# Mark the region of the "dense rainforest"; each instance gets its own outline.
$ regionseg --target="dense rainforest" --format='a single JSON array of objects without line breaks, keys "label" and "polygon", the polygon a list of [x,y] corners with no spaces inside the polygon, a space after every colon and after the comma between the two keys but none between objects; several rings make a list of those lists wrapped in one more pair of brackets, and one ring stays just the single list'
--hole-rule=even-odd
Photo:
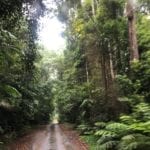
[{"label": "dense rainforest", "polygon": [[[52,9],[48,10],[42,1],[38,0],[29,1],[27,0],[2,0],[0,3],[0,82],[0,137],[16,134],[25,127],[40,124],[45,124],[52,120],[53,114],[57,114],[60,122],[68,122],[76,125],[77,129],[81,134],[81,136],[90,146],[90,150],[149,150],[150,144],[150,29],[150,0],[108,0],[54,0],[56,7]],[[65,26],[65,30],[62,34],[66,41],[66,47],[63,51],[63,54],[51,53],[45,50],[41,45],[37,44],[38,36],[38,19],[48,11],[51,11]],[[3,145],[3,139],[0,144]]]},{"label": "dense rainforest", "polygon": [[[42,63],[42,59],[38,50],[39,48],[36,41],[38,37],[37,33],[38,25],[38,19],[43,15],[46,8],[41,1],[15,0],[2,0],[0,3],[0,139],[3,139],[1,135],[6,135],[6,137],[14,137],[19,132],[26,126],[27,127],[31,125],[49,123],[50,115],[53,111],[52,101],[50,101],[52,94],[51,90],[52,88],[51,84],[47,78],[47,72],[45,72]],[[2,140],[0,140],[0,144],[3,144]]]}]

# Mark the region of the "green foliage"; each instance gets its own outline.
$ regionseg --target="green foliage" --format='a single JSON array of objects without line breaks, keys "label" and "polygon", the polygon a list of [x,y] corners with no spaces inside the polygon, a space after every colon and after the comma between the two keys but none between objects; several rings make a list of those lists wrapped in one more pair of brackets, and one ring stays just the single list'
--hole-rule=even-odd
[{"label": "green foliage", "polygon": [[[139,103],[141,104],[137,104],[133,109],[133,111],[132,115],[128,116],[122,115],[120,118],[121,124],[120,122],[108,123],[107,124],[104,129],[102,126],[102,129],[97,129],[97,131],[95,133],[96,136],[100,137],[98,141],[97,142],[99,146],[99,149],[116,149],[123,150],[142,149],[149,149],[146,147],[150,145],[149,139],[150,139],[149,135],[150,127],[149,129],[150,124],[149,120],[150,108],[149,104],[143,103]],[[146,114],[146,118],[144,117]]]},{"label": "green foliage", "polygon": [[132,84],[136,87],[136,91],[135,92],[139,94],[145,98],[147,102],[148,100],[149,102],[150,92],[149,94],[150,89],[149,85],[150,77],[150,69],[149,64],[150,66],[150,59],[149,61],[150,55],[149,56],[150,52],[149,50],[148,50],[144,52],[143,52],[141,56],[141,61],[139,62],[134,62],[131,67],[132,67],[132,75],[131,77],[134,84]]},{"label": "green foliage", "polygon": [[[60,114],[60,120],[70,121],[77,124],[81,124],[78,128],[82,134],[88,134],[87,138],[94,138],[97,140],[97,144],[94,148],[91,142],[92,149],[127,150],[138,149],[136,150],[148,149],[149,141],[149,120],[150,108],[149,104],[150,96],[150,60],[149,45],[150,41],[149,37],[149,2],[146,0],[140,0],[139,7],[136,12],[137,18],[136,26],[140,60],[132,62],[129,61],[128,30],[127,19],[124,15],[125,5],[125,1],[121,0],[107,0],[95,1],[87,0],[82,4],[76,3],[76,5],[67,5],[67,21],[63,20],[66,24],[65,36],[67,40],[67,47],[64,54],[63,68],[57,70],[61,75],[55,83],[55,98]],[[114,115],[118,115],[122,108],[124,112],[118,119]],[[118,100],[120,105],[117,104]]]},{"label": "green foliage", "polygon": [[138,0],[139,4],[139,7],[141,11],[142,12],[146,14],[150,12],[150,4],[149,0]]},{"label": "green foliage", "polygon": [[[64,62],[59,66],[63,66],[63,69],[58,69],[58,74],[61,74],[61,77],[59,78],[57,83],[60,88],[56,88],[56,99],[61,116],[62,119],[66,119],[68,121],[76,122],[76,123],[89,121],[94,122],[98,119],[108,120],[118,114],[116,113],[109,114],[106,107],[111,108],[114,113],[114,109],[119,103],[116,98],[117,97],[111,93],[115,93],[112,88],[106,86],[104,80],[107,80],[109,86],[110,73],[109,66],[109,58],[112,54],[112,61],[115,65],[112,67],[116,68],[117,73],[125,72],[125,71],[128,66],[127,58],[128,60],[127,37],[126,19],[123,17],[124,3],[122,0],[116,1],[108,1],[104,0],[99,2],[95,3],[95,16],[92,12],[92,1],[86,1],[79,5],[78,4],[69,6],[67,2],[58,2],[58,15],[62,11],[60,6],[64,7],[64,5],[67,6],[66,14],[69,18],[66,22],[63,16],[62,18],[66,25],[66,30],[64,34],[67,40],[67,46],[64,52]],[[115,105],[108,104],[112,101],[117,101]],[[108,94],[106,88],[108,88],[108,91],[112,90],[113,91]],[[61,13],[60,16],[64,14]]]},{"label": "green foliage", "polygon": [[96,122],[94,125],[99,128],[104,128],[106,126],[106,122]]},{"label": "green foliage", "polygon": [[133,112],[134,117],[141,120],[146,121],[150,119],[150,105],[147,103],[140,103],[134,107],[134,114]]},{"label": "green foliage", "polygon": [[85,136],[87,135],[83,135],[82,137],[81,135],[81,139],[83,139],[87,144],[88,142],[89,148],[91,150],[99,150],[97,144],[96,140],[97,142],[97,138],[95,136],[91,135]]},{"label": "green foliage", "polygon": [[[139,103],[146,100],[149,101],[149,52],[149,22],[148,15],[143,14],[137,9],[137,36],[139,45],[140,61],[131,63],[129,60],[128,33],[128,28],[127,19],[124,14],[125,6],[125,1],[121,0],[107,0],[95,1],[87,0],[79,5],[79,1],[72,3],[69,1],[65,2],[57,1],[58,9],[58,14],[63,10],[61,10],[64,6],[68,6],[65,12],[66,18],[61,18],[66,24],[66,29],[64,35],[67,40],[67,46],[64,52],[64,57],[62,63],[57,66],[64,66],[58,69],[58,74],[61,74],[57,81],[56,91],[54,94],[58,108],[62,117],[59,117],[63,120],[71,121],[77,123],[85,123],[89,122],[92,123],[100,121],[109,121],[117,116],[122,110],[129,113],[133,112],[132,108]],[[141,1],[140,5],[147,4],[147,1]]]},{"label": "green foliage", "polygon": [[[87,114],[86,113],[88,113],[86,109],[88,109],[90,104],[90,100],[88,99],[82,99],[87,97],[87,91],[85,87],[80,85],[81,86],[75,86],[67,87],[66,85],[62,84],[61,87],[60,86],[60,82],[57,86],[59,85],[59,87],[56,88],[62,88],[61,89],[59,92],[58,89],[57,89],[57,93],[58,92],[55,98],[57,101],[59,105],[58,106],[59,111],[62,118],[65,116],[68,116],[65,118],[69,121],[74,122],[81,119],[80,117],[86,117]],[[74,114],[73,112],[76,110],[76,111]],[[83,109],[84,111],[81,110]],[[63,91],[62,89],[63,87]],[[81,112],[81,116],[80,114]],[[85,114],[84,112],[85,111]]]},{"label": "green foliage", "polygon": [[102,144],[99,146],[98,147],[99,150],[107,150],[112,149],[117,145],[117,141],[107,141],[109,142],[104,142],[106,143]]},{"label": "green foliage", "polygon": [[77,129],[81,134],[87,135],[91,135],[93,132],[93,128],[91,126],[84,124],[82,124],[78,126]]},{"label": "green foliage", "polygon": [[[58,16],[61,21],[66,23],[66,31],[63,33],[66,39],[67,45],[64,55],[57,55],[53,53],[44,52],[43,57],[38,55],[38,48],[42,51],[36,44],[37,35],[38,19],[44,8],[42,1],[14,0],[10,1],[4,0],[0,2],[0,34],[0,130],[0,135],[13,131],[21,129],[25,125],[39,124],[48,122],[53,111],[59,114],[60,120],[79,124],[78,129],[81,133],[86,135],[86,140],[92,145],[91,149],[106,150],[146,150],[150,145],[150,107],[149,103],[150,97],[150,44],[149,16],[145,14],[149,12],[149,2],[146,0],[140,0],[140,11],[137,9],[137,35],[139,48],[140,60],[133,63],[129,62],[128,33],[127,20],[124,15],[124,11],[125,1],[121,0],[87,0],[82,4],[80,0],[72,1],[56,1],[58,8]],[[26,9],[30,8],[36,1],[40,9],[35,8],[35,14]],[[116,118],[123,109],[127,109],[126,114],[122,114],[120,118]],[[143,8],[144,13],[140,13]]]},{"label": "green foliage", "polygon": [[150,31],[148,29],[149,25],[150,27],[150,22],[148,18],[148,14],[147,16],[144,16],[142,15],[138,17],[138,20],[139,22],[137,26],[138,30],[136,31],[138,31],[137,35],[138,33],[139,48],[140,51],[147,50],[149,50],[150,48],[150,43],[149,45],[150,37]]},{"label": "green foliage", "polygon": [[107,137],[115,137],[117,135],[113,132],[108,130],[99,130],[94,134],[96,135],[104,137],[106,136]]},{"label": "green foliage", "polygon": [[[42,66],[38,67],[34,64],[40,64],[41,59],[39,59],[37,46],[35,42],[37,35],[37,20],[41,13],[40,11],[36,12],[37,8],[35,8],[35,12],[36,18],[33,18],[33,15],[30,10],[33,1],[27,1],[15,0],[10,1],[4,0],[0,2],[0,15],[1,13],[0,20],[0,121],[0,135],[9,133],[9,134],[13,133],[12,131],[16,132],[20,130],[25,126],[39,123],[39,124],[48,122],[50,118],[49,115],[53,110],[52,101],[51,102],[52,94],[52,88],[50,82],[47,78],[41,79],[45,75],[41,74]],[[42,1],[36,1],[42,9],[38,9],[43,11],[44,6]],[[28,5],[28,7],[25,6]]]},{"label": "green foliage", "polygon": [[134,85],[131,80],[126,76],[128,75],[117,75],[116,78],[116,82],[117,82],[119,87],[118,87],[120,95],[127,95],[125,96],[131,95],[134,91],[134,86],[133,88]]},{"label": "green foliage", "polygon": [[21,97],[21,93],[16,89],[13,87],[9,85],[3,85],[3,89],[5,93],[6,92],[9,96],[16,98]]},{"label": "green foliage", "polygon": [[127,126],[125,124],[119,123],[111,123],[113,124],[108,124],[106,127],[107,130],[118,132],[122,132],[124,129],[124,131],[127,130]]},{"label": "green foliage", "polygon": [[132,135],[128,135],[121,138],[121,142],[119,144],[117,148],[123,150],[132,150],[136,149],[141,150],[139,149],[144,149],[148,150],[150,148],[148,148],[150,144],[149,141],[150,138],[141,134],[130,134]]}]

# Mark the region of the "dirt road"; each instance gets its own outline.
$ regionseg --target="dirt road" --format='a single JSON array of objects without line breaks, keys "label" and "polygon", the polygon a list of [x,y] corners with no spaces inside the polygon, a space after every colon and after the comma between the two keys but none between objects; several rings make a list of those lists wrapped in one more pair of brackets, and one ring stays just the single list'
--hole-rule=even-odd
[{"label": "dirt road", "polygon": [[27,134],[21,138],[20,138],[10,145],[7,149],[8,150],[88,150],[87,145],[82,141],[80,139],[76,132],[73,131],[63,125],[53,124],[52,125],[42,126],[41,126],[37,129]]}]

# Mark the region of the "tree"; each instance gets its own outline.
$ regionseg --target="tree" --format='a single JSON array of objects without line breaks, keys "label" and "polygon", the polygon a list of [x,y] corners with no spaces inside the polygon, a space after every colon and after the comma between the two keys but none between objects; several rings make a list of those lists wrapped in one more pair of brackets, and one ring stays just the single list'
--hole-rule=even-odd
[{"label": "tree", "polygon": [[136,32],[135,25],[136,21],[135,23],[135,3],[134,5],[133,1],[129,0],[127,0],[127,6],[126,8],[128,20],[128,24],[129,40],[129,44],[130,56],[130,60],[131,62],[139,59],[138,47],[137,42]]}]

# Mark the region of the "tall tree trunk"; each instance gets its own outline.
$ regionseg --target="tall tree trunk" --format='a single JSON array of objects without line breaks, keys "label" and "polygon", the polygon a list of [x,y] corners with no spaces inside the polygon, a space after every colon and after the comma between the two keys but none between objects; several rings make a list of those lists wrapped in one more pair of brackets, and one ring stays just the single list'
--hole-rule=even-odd
[{"label": "tall tree trunk", "polygon": [[102,74],[103,86],[105,91],[105,95],[107,95],[106,92],[107,94],[108,85],[107,87],[107,82],[106,69],[105,62],[105,58],[103,54],[101,54],[101,64]]},{"label": "tall tree trunk", "polygon": [[111,50],[111,46],[112,47],[110,42],[109,41],[107,47],[108,45],[108,52],[109,50],[108,56],[109,54],[108,59],[109,57],[109,61],[110,67],[109,65],[110,69],[110,73],[112,81],[113,81],[115,77],[113,63],[113,58]]},{"label": "tall tree trunk", "polygon": [[138,47],[137,42],[136,31],[135,22],[136,24],[135,17],[134,8],[132,0],[127,0],[127,5],[126,9],[128,20],[128,27],[129,41],[130,57],[130,62],[135,61],[133,60],[138,60],[139,58]]},{"label": "tall tree trunk", "polygon": [[[91,91],[90,86],[90,80],[89,71],[88,58],[85,63],[86,75],[86,80],[88,87],[88,94],[90,99],[92,99]],[[93,112],[91,110],[90,116],[93,117]]]}]

